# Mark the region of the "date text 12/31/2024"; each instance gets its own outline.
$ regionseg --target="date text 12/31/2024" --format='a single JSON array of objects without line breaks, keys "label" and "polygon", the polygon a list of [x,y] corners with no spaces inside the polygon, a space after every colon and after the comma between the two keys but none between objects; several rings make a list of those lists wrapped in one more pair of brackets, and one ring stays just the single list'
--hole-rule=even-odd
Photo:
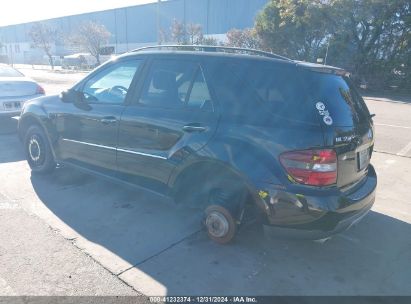
[{"label": "date text 12/31/2024", "polygon": [[222,296],[193,296],[195,297],[189,296],[160,296],[156,297],[149,297],[149,301],[152,303],[258,303],[257,299],[256,297],[240,296],[234,296],[230,297]]}]

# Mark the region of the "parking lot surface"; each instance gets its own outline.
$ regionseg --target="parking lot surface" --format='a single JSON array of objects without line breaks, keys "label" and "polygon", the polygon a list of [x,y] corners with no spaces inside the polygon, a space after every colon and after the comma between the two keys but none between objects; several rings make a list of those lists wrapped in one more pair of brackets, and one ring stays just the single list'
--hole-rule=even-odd
[{"label": "parking lot surface", "polygon": [[[0,294],[61,295],[87,294],[204,295],[411,295],[411,204],[409,200],[411,178],[411,104],[407,98],[389,98],[371,97],[366,100],[371,112],[376,114],[376,142],[372,162],[376,168],[379,180],[376,202],[371,212],[356,226],[324,243],[278,239],[271,227],[261,231],[241,231],[235,243],[225,246],[214,244],[207,237],[200,224],[201,215],[195,211],[175,207],[171,201],[146,192],[130,189],[66,168],[60,168],[51,176],[31,175],[15,132],[15,123],[3,120],[0,124]],[[71,75],[68,80],[58,75],[57,85],[53,80],[54,74],[48,71],[23,71],[42,83],[48,92],[69,87],[80,74]]]}]

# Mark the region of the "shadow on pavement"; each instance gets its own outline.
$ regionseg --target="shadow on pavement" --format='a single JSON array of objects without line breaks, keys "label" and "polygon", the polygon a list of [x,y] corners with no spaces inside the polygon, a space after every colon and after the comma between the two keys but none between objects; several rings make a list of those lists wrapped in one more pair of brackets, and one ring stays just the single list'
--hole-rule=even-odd
[{"label": "shadow on pavement", "polygon": [[7,134],[13,134],[17,132],[17,120],[9,118],[1,117],[0,118],[0,135]]},{"label": "shadow on pavement", "polygon": [[34,189],[41,200],[50,210],[73,229],[87,239],[106,248],[127,262],[116,266],[111,270],[118,274],[131,264],[134,265],[156,254],[171,245],[178,242],[199,230],[201,217],[196,211],[176,208],[171,202],[152,194],[123,187],[79,172],[73,169],[64,167],[56,170],[52,175],[46,177],[36,175],[32,175],[31,179]]},{"label": "shadow on pavement", "polygon": [[[370,295],[410,295],[409,283],[411,279],[410,263],[411,259],[411,226],[407,223],[373,211],[355,227],[323,244],[310,241],[281,240],[274,237],[272,228],[266,228],[263,232],[256,230],[243,230],[233,244],[226,246],[217,245],[209,241],[200,224],[201,214],[192,210],[174,207],[166,199],[141,191],[130,190],[67,168],[61,168],[49,177],[31,175],[31,180],[36,194],[51,211],[94,246],[102,246],[116,256],[117,263],[94,247],[93,256],[115,273],[144,294],[153,295],[164,293],[171,295]],[[129,270],[130,264],[136,266]]]},{"label": "shadow on pavement", "polygon": [[18,138],[17,133],[17,121],[13,119],[0,118],[0,163],[13,162],[24,160],[25,158],[22,146]]}]

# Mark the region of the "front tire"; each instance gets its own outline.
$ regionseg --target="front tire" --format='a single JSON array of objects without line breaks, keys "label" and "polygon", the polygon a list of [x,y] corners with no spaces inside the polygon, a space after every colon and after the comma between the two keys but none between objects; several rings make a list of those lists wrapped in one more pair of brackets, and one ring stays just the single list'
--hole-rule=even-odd
[{"label": "front tire", "polygon": [[231,242],[235,236],[237,231],[237,226],[238,226],[234,217],[229,210],[224,207],[220,205],[210,205],[205,211],[205,224],[209,238],[216,242],[220,244],[226,244]]},{"label": "front tire", "polygon": [[43,174],[51,173],[55,169],[56,165],[48,140],[46,135],[40,126],[34,125],[29,127],[26,133],[24,144],[25,151],[27,160],[32,172]]}]

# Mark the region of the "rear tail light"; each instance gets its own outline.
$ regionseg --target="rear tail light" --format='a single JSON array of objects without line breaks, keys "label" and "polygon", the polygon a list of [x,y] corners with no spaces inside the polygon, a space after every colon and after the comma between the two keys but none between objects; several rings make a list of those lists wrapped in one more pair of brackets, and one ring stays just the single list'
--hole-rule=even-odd
[{"label": "rear tail light", "polygon": [[39,85],[37,85],[36,94],[40,94],[44,95],[45,93],[45,92],[44,88]]},{"label": "rear tail light", "polygon": [[337,159],[335,151],[330,149],[323,149],[321,150],[307,150],[287,152],[280,155],[280,161],[288,173],[296,182],[307,185],[316,186],[325,186],[335,184],[337,179]]}]

